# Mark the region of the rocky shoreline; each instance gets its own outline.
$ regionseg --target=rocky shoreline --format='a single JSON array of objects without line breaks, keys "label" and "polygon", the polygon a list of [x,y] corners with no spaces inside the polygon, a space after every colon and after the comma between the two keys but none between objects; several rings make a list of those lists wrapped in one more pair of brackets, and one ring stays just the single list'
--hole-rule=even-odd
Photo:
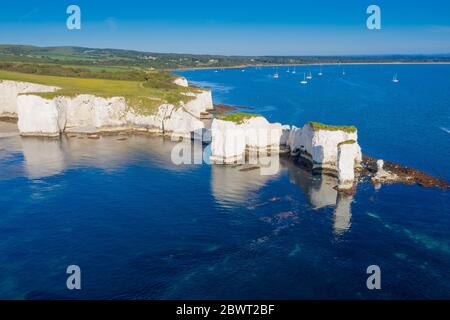
[{"label": "rocky shoreline", "polygon": [[389,161],[384,161],[384,170],[390,175],[386,176],[380,176],[376,174],[379,172],[377,164],[380,160],[367,156],[363,156],[362,169],[360,173],[362,177],[367,178],[375,185],[386,184],[395,184],[418,185],[425,188],[439,188],[445,190],[450,188],[450,184],[448,181],[433,176],[420,170]]}]

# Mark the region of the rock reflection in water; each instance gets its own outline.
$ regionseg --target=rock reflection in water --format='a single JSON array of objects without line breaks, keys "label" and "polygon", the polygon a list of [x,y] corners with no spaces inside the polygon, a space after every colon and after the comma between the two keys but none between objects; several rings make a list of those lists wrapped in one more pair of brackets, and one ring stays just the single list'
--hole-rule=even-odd
[{"label": "rock reflection in water", "polygon": [[[14,162],[10,165],[13,170],[2,170],[1,179],[10,179],[21,176],[25,176],[30,179],[39,179],[59,174],[71,168],[82,167],[93,167],[105,170],[116,170],[129,163],[136,161],[149,162],[159,168],[167,170],[184,171],[192,169],[192,166],[186,165],[179,166],[171,162],[171,152],[175,144],[168,139],[161,137],[137,136],[120,137],[116,136],[106,136],[96,140],[92,140],[85,137],[69,137],[63,136],[59,139],[55,139],[39,137],[21,137],[17,135],[1,138],[0,160],[4,168],[8,166],[8,159],[14,158]],[[7,134],[3,129],[2,134]]]},{"label": "rock reflection in water", "polygon": [[291,182],[297,184],[309,200],[312,206],[316,209],[327,207],[335,207],[333,219],[334,221],[333,230],[338,237],[348,231],[351,225],[351,206],[353,199],[353,195],[339,193],[335,188],[338,183],[337,179],[326,175],[314,175],[300,166],[290,159],[282,159],[282,166],[288,168],[289,175]]},{"label": "rock reflection in water", "polygon": [[334,213],[334,233],[338,236],[342,235],[350,229],[351,223],[351,205],[353,201],[353,195],[339,194],[337,200],[336,207]]},{"label": "rock reflection in water", "polygon": [[[211,169],[212,170],[211,185],[213,195],[217,202],[223,205],[229,205],[229,206],[248,203],[249,199],[271,180],[275,179],[280,176],[281,171],[279,163],[279,157],[269,159],[272,161],[276,161],[278,163],[271,163],[270,166],[273,170],[269,170],[271,174],[267,174],[268,171],[258,165],[236,166],[229,166],[213,165]],[[268,159],[267,161],[262,161],[263,164],[269,163]]]},{"label": "rock reflection in water", "polygon": [[[182,172],[192,170],[199,166],[193,165],[176,165],[171,160],[171,153],[176,144],[168,139],[161,137],[154,137],[134,135],[126,136],[106,136],[96,140],[91,140],[86,137],[78,136],[63,136],[59,139],[24,137],[18,136],[13,126],[8,125],[1,127],[0,161],[4,169],[0,175],[0,179],[11,179],[16,177],[25,176],[31,179],[39,179],[59,174],[71,168],[84,167],[93,167],[105,170],[117,170],[125,165],[136,162],[143,163],[148,162],[161,169]],[[279,178],[283,172],[287,172],[291,182],[299,186],[301,191],[306,195],[313,208],[318,209],[326,207],[334,207],[334,231],[336,235],[341,235],[349,229],[351,224],[351,210],[352,196],[340,194],[335,189],[337,182],[335,178],[324,175],[320,176],[313,175],[294,161],[289,157],[282,156],[260,162],[265,164],[270,163],[271,171],[263,168],[259,165],[233,166],[211,166],[211,192],[217,203],[226,207],[247,204],[250,199],[254,198],[261,189],[271,181]]]}]

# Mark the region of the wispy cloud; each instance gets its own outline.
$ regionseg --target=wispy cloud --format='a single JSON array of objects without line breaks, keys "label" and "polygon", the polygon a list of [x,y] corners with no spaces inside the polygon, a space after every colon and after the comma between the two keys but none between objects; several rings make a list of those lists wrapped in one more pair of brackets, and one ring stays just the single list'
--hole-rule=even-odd
[{"label": "wispy cloud", "polygon": [[28,20],[30,18],[38,13],[39,13],[40,8],[39,10],[39,8],[33,8],[33,9],[27,12],[27,13],[20,17],[18,21],[21,22]]}]

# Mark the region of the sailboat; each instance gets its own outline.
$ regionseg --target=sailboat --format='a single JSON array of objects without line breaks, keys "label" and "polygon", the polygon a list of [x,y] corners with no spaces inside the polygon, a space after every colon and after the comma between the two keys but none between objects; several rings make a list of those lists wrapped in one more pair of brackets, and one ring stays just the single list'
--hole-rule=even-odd
[{"label": "sailboat", "polygon": [[278,69],[277,67],[276,71],[273,76],[276,80],[277,79],[279,78]]},{"label": "sailboat", "polygon": [[312,74],[310,71],[306,77],[308,79],[312,79]]},{"label": "sailboat", "polygon": [[324,75],[323,74],[322,70],[322,66],[320,66],[320,70],[318,74],[320,76]]},{"label": "sailboat", "polygon": [[306,73],[304,73],[304,80],[301,81],[301,85],[302,83],[303,85],[308,83],[308,81],[306,79]]},{"label": "sailboat", "polygon": [[288,67],[287,69],[287,73],[290,73],[290,68]]},{"label": "sailboat", "polygon": [[392,80],[393,83],[398,83],[399,82],[398,77],[398,76],[399,75],[395,74]]},{"label": "sailboat", "polygon": [[343,75],[345,76],[346,74],[345,69],[343,69],[342,74]]},{"label": "sailboat", "polygon": [[293,69],[292,74],[296,74],[296,67],[294,65],[294,71]]}]

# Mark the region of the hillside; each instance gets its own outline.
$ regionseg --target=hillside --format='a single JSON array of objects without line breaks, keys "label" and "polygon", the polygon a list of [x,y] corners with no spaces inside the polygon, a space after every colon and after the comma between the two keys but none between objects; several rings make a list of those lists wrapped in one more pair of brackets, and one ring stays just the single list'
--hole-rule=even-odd
[{"label": "hillside", "polygon": [[372,62],[450,62],[450,55],[394,55],[372,56],[267,56],[236,56],[202,55],[166,53],[157,53],[115,49],[99,49],[76,47],[43,47],[16,45],[0,45],[0,62],[10,62],[56,64],[67,66],[84,66],[94,70],[120,71],[132,67],[161,69],[166,70],[186,68],[214,68],[250,65],[293,64],[318,63],[325,63]]}]

